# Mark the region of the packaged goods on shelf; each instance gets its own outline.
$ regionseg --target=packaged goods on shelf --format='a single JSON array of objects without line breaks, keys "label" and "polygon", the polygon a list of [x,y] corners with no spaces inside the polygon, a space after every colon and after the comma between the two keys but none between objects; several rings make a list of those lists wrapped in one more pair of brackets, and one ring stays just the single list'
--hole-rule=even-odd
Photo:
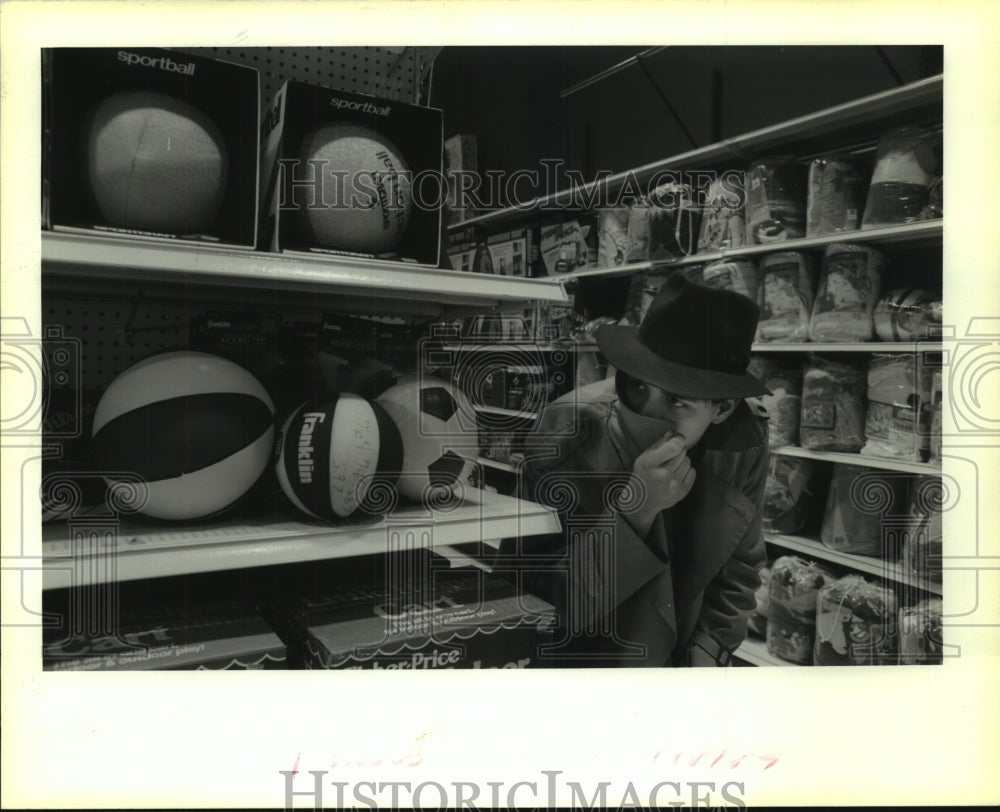
[{"label": "packaged goods on shelf", "polygon": [[857,230],[863,213],[867,190],[868,173],[862,170],[856,160],[846,155],[829,155],[816,158],[811,162],[809,172],[806,237],[815,237]]},{"label": "packaged goods on shelf", "polygon": [[755,340],[762,342],[804,342],[808,340],[809,326],[817,283],[816,263],[813,257],[799,252],[781,252],[764,256],[760,261],[759,272],[761,278],[759,298],[760,314]]},{"label": "packaged goods on shelf", "polygon": [[768,478],[765,486],[762,525],[765,531],[787,534],[801,533],[813,520],[821,503],[821,478],[819,464],[809,459],[779,455],[771,455],[769,462]]},{"label": "packaged goods on shelf", "polygon": [[767,629],[767,650],[771,654],[785,660],[802,664],[812,663],[815,634],[817,597],[821,588],[834,579],[824,567],[795,556],[782,556],[775,561],[772,570],[769,589],[769,609]]},{"label": "packaged goods on shelf", "polygon": [[775,359],[763,354],[753,353],[749,369],[773,394],[763,395],[757,398],[766,411],[768,418],[768,440],[771,447],[797,445],[799,441],[799,425],[801,413],[802,379],[802,367],[785,361]]},{"label": "packaged goods on shelf", "polygon": [[444,140],[444,166],[448,187],[447,207],[448,217],[448,225],[455,225],[477,216],[478,212],[473,204],[467,188],[463,182],[463,177],[473,177],[478,170],[478,145],[476,136],[471,134],[457,134]]},{"label": "packaged goods on shelf", "polygon": [[942,451],[942,374],[940,370],[935,370],[932,375],[931,382],[931,413],[928,446],[928,458],[930,462],[940,463]]},{"label": "packaged goods on shelf", "polygon": [[611,268],[626,264],[628,260],[630,243],[628,234],[629,214],[627,207],[601,209],[598,213],[598,251],[597,268]]},{"label": "packaged goods on shelf", "polygon": [[759,280],[759,273],[754,261],[746,259],[716,261],[706,265],[703,269],[703,279],[705,284],[711,287],[732,290],[745,296],[756,302],[758,298]]},{"label": "packaged goods on shelf", "polygon": [[906,537],[902,547],[901,564],[904,571],[934,583],[941,583],[942,573],[943,526],[942,521],[945,494],[941,478],[934,476],[918,476],[911,481],[908,496],[908,525]]},{"label": "packaged goods on shelf", "polygon": [[865,455],[919,462],[924,460],[929,451],[931,407],[931,382],[932,370],[915,354],[876,353],[869,359],[867,381],[867,409],[865,423],[865,443],[860,452]]},{"label": "packaged goods on shelf", "polygon": [[666,183],[655,187],[649,194],[649,252],[648,259],[653,260],[680,258],[697,253],[699,233],[702,215],[690,185],[677,183]]},{"label": "packaged goods on shelf", "polygon": [[598,242],[596,217],[586,217],[541,227],[539,234],[539,248],[545,273],[550,276],[556,276],[580,269],[597,267],[597,250]]},{"label": "packaged goods on shelf", "polygon": [[869,581],[858,575],[847,575],[820,589],[817,601],[816,636],[813,665],[891,665],[898,663],[897,600],[894,592]]},{"label": "packaged goods on shelf", "polygon": [[760,571],[761,584],[755,593],[756,606],[750,615],[747,628],[750,635],[764,639],[766,638],[769,609],[769,587],[771,575],[771,567],[765,566]]},{"label": "packaged goods on shelf", "polygon": [[500,462],[507,462],[511,461],[512,446],[514,438],[514,432],[505,431],[503,432],[486,432],[485,442],[481,441],[482,449],[482,454],[485,458]]},{"label": "packaged goods on shelf", "polygon": [[893,516],[905,516],[907,479],[894,472],[840,463],[834,463],[820,535],[821,542],[828,548],[845,553],[882,558],[889,561],[897,560],[900,552],[896,542],[897,536],[889,519]]},{"label": "packaged goods on shelf", "polygon": [[901,665],[924,665],[941,664],[943,657],[942,601],[938,598],[927,598],[913,605],[901,607],[899,611],[899,661]]},{"label": "packaged goods on shelf", "polygon": [[886,133],[880,138],[862,223],[863,228],[892,225],[919,220],[930,200],[930,189],[942,174],[941,161],[942,142],[940,133],[918,126],[904,126]]},{"label": "packaged goods on shelf", "polygon": [[698,244],[698,253],[706,253],[726,249],[743,247],[747,244],[746,222],[744,210],[744,195],[745,173],[736,171],[731,171],[712,181],[706,192]]},{"label": "packaged goods on shelf", "polygon": [[885,257],[874,249],[861,245],[835,244],[827,247],[824,254],[819,283],[810,320],[809,337],[814,342],[860,342],[872,340],[874,333],[874,309],[879,297],[886,264]]},{"label": "packaged goods on shelf", "polygon": [[166,48],[55,48],[43,54],[45,116],[49,126],[44,145],[49,226],[54,230],[91,234],[102,231],[121,239],[223,246],[238,249],[254,249],[257,238],[257,186],[260,109],[258,72],[252,68]]},{"label": "packaged goods on shelf", "polygon": [[802,407],[799,427],[800,443],[803,448],[821,451],[858,452],[864,444],[865,403],[866,381],[865,371],[857,364],[833,360],[817,356],[810,356],[804,368],[802,395]]},{"label": "packaged goods on shelf", "polygon": [[472,232],[460,236],[453,241],[447,252],[454,270],[481,273],[515,277],[532,277],[545,275],[540,256],[537,230],[532,228],[521,228],[486,236],[478,235]]},{"label": "packaged goods on shelf", "polygon": [[103,635],[75,636],[65,627],[47,626],[44,633],[43,670],[56,671],[236,670],[285,668],[286,646],[250,604],[235,601],[166,604],[125,607],[117,628]]},{"label": "packaged goods on shelf", "polygon": [[874,323],[878,338],[883,341],[909,342],[932,338],[935,328],[940,328],[942,319],[942,304],[941,297],[929,291],[916,288],[894,289],[880,297],[874,311]]},{"label": "packaged goods on shelf", "polygon": [[288,79],[267,106],[260,165],[262,247],[277,252],[389,260],[438,267],[440,257],[442,207],[421,205],[411,181],[429,172],[441,178],[444,154],[442,111],[432,108]]},{"label": "packaged goods on shelf", "polygon": [[391,589],[385,582],[335,589],[319,594],[309,593],[281,595],[265,605],[266,616],[288,645],[291,657],[307,669],[421,670],[463,668],[525,668],[538,664],[537,646],[555,620],[552,606],[530,594],[520,594],[507,580],[477,572],[431,569],[429,583]]},{"label": "packaged goods on shelf", "polygon": [[773,156],[755,160],[748,169],[746,175],[746,226],[748,241],[752,244],[770,244],[805,236],[806,184],[806,169],[789,156]]}]

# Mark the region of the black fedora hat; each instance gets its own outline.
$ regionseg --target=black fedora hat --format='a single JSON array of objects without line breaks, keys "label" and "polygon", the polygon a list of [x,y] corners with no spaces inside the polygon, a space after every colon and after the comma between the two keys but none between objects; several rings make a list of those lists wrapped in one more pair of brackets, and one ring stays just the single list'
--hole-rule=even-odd
[{"label": "black fedora hat", "polygon": [[664,282],[639,326],[605,326],[597,331],[596,338],[599,348],[610,364],[627,374],[679,396],[698,398],[742,398],[771,393],[756,377],[746,372],[760,310],[751,299],[734,291],[712,288],[690,281],[681,273],[675,272]]}]

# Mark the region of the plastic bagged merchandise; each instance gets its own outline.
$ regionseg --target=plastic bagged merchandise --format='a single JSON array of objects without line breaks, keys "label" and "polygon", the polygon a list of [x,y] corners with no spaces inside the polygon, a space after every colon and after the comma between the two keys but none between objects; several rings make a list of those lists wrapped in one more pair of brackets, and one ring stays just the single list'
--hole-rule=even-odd
[{"label": "plastic bagged merchandise", "polygon": [[771,569],[765,565],[760,571],[761,584],[755,593],[756,606],[749,616],[747,629],[748,634],[762,639],[766,638],[767,620],[769,613],[769,585],[771,574]]},{"label": "plastic bagged merchandise", "polygon": [[702,213],[694,198],[693,190],[689,185],[670,182],[659,185],[649,193],[648,250],[647,259],[654,260],[680,258],[697,253]]},{"label": "plastic bagged merchandise", "polygon": [[810,319],[809,338],[815,342],[860,342],[872,340],[874,331],[874,309],[879,297],[886,263],[884,255],[875,250],[862,245],[834,244],[826,248],[822,264],[819,284]]},{"label": "plastic bagged merchandise", "polygon": [[808,189],[806,236],[813,237],[858,230],[866,199],[868,174],[861,171],[857,162],[845,155],[829,155],[815,158],[810,165]]},{"label": "plastic bagged merchandise", "polygon": [[912,479],[908,497],[908,531],[902,548],[901,563],[905,572],[935,583],[941,583],[943,538],[942,522],[944,491],[941,478],[936,476],[919,476]]},{"label": "plastic bagged merchandise", "polygon": [[884,529],[892,526],[886,523],[886,516],[905,515],[906,480],[895,473],[861,466],[837,463],[833,468],[820,535],[820,540],[824,546],[839,552],[896,560],[900,551],[894,547],[896,533],[884,533]]},{"label": "plastic bagged merchandise", "polygon": [[629,211],[625,208],[602,209],[598,213],[598,253],[597,268],[615,267],[626,263],[630,247],[628,231]]},{"label": "plastic bagged merchandise", "polygon": [[755,340],[762,342],[804,342],[808,340],[809,323],[814,301],[814,293],[817,281],[816,264],[812,257],[798,252],[780,252],[766,255],[760,262],[759,268],[760,282],[758,301],[760,315]]},{"label": "plastic bagged merchandise", "polygon": [[938,598],[927,598],[912,606],[902,607],[899,612],[899,664],[904,665],[921,665],[940,664],[943,658],[942,631],[942,600]]},{"label": "plastic bagged merchandise", "polygon": [[942,448],[942,376],[940,370],[935,370],[932,375],[931,394],[931,413],[928,445],[929,461],[940,463]]},{"label": "plastic bagged merchandise", "polygon": [[745,206],[747,235],[749,244],[768,244],[803,237],[805,232],[806,186],[806,169],[789,156],[775,156],[760,159],[752,162],[746,173],[746,202]]},{"label": "plastic bagged merchandise", "polygon": [[747,244],[746,223],[743,202],[743,192],[745,181],[745,173],[735,171],[726,173],[712,182],[706,192],[697,252],[705,253],[728,248],[737,248]]},{"label": "plastic bagged merchandise", "polygon": [[917,288],[894,289],[883,295],[876,305],[874,312],[874,323],[878,338],[883,341],[910,342],[930,338],[932,329],[941,325],[942,313],[942,302],[940,297],[932,292]]},{"label": "plastic bagged merchandise", "polygon": [[756,302],[758,297],[759,281],[759,276],[756,266],[751,260],[737,259],[714,262],[705,266],[703,270],[703,279],[705,284],[711,287],[732,290],[745,296]]},{"label": "plastic bagged merchandise", "polygon": [[894,592],[869,581],[858,575],[848,575],[825,586],[819,593],[817,600],[816,636],[813,660],[814,665],[893,665],[898,663],[897,600]]},{"label": "plastic bagged merchandise", "polygon": [[808,664],[812,663],[815,635],[817,596],[822,588],[834,578],[824,567],[795,556],[784,556],[774,561],[769,587],[768,620],[766,636],[768,653],[795,663]]},{"label": "plastic bagged merchandise", "polygon": [[800,444],[803,448],[820,451],[859,452],[864,443],[866,377],[863,368],[849,362],[837,361],[812,355],[806,363],[803,376],[802,401],[799,429]]},{"label": "plastic bagged merchandise", "polygon": [[928,197],[928,203],[921,212],[919,219],[924,220],[940,219],[943,218],[943,178],[938,178],[932,185],[929,190]]},{"label": "plastic bagged merchandise", "polygon": [[888,132],[880,139],[861,228],[869,228],[910,222],[919,219],[930,200],[930,189],[941,175],[941,135],[923,127],[905,126]]},{"label": "plastic bagged merchandise", "polygon": [[932,370],[915,354],[882,353],[873,355],[869,360],[867,395],[868,403],[865,424],[865,443],[861,450],[862,455],[889,458],[917,462],[922,462],[929,452]]},{"label": "plastic bagged merchandise", "polygon": [[768,438],[770,447],[774,448],[798,444],[801,407],[802,381],[802,369],[798,366],[792,366],[785,362],[774,360],[765,355],[755,353],[751,357],[751,361],[748,370],[758,378],[773,394],[763,395],[756,398],[767,413],[768,419]]},{"label": "plastic bagged merchandise", "polygon": [[765,487],[762,526],[765,531],[776,533],[791,534],[799,533],[808,525],[815,514],[820,497],[820,489],[816,487],[818,478],[816,463],[812,460],[788,456],[772,455],[769,461],[768,476]]}]

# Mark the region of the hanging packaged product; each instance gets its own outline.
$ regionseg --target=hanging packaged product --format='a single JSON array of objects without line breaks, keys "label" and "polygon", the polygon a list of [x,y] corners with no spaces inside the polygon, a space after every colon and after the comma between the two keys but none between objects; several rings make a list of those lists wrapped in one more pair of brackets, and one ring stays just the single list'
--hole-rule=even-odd
[{"label": "hanging packaged product", "polygon": [[703,253],[741,247],[747,244],[746,223],[744,211],[744,194],[745,176],[743,172],[731,171],[716,179],[710,185],[706,193],[702,213],[701,230],[698,241],[698,252]]},{"label": "hanging packaged product", "polygon": [[776,156],[759,159],[753,162],[747,171],[746,180],[746,227],[749,244],[769,244],[805,236],[806,183],[806,169],[789,156]]},{"label": "hanging packaged product", "polygon": [[809,357],[803,373],[802,407],[799,427],[800,443],[803,448],[819,451],[858,452],[864,444],[864,436],[866,379],[864,370],[855,364],[828,359],[813,355]]},{"label": "hanging packaged product", "polygon": [[771,455],[769,462],[768,478],[765,486],[762,524],[764,531],[786,534],[799,534],[811,524],[818,511],[822,489],[820,470],[814,460],[780,455]]},{"label": "hanging packaged product", "polygon": [[941,664],[943,657],[942,601],[938,598],[927,598],[912,606],[902,607],[899,612],[899,664],[904,665],[924,665]]},{"label": "hanging packaged product", "polygon": [[719,261],[706,265],[703,270],[704,283],[711,287],[732,290],[745,296],[756,302],[758,297],[759,281],[759,274],[755,264],[751,260],[741,259]]},{"label": "hanging packaged product", "polygon": [[598,215],[598,250],[597,267],[602,268],[616,267],[625,264],[628,258],[630,245],[628,232],[629,218],[629,208],[610,208],[599,210]]},{"label": "hanging packaged product", "polygon": [[874,309],[879,297],[886,264],[885,257],[878,251],[861,245],[835,244],[826,248],[822,265],[819,284],[810,320],[809,339],[815,342],[856,342],[871,341],[874,331]]},{"label": "hanging packaged product", "polygon": [[760,571],[761,584],[755,593],[756,607],[752,610],[748,620],[747,629],[749,635],[763,639],[766,639],[767,626],[769,611],[769,587],[771,575],[771,567],[765,566]]},{"label": "hanging packaged product", "polygon": [[816,263],[812,256],[796,252],[781,252],[767,255],[760,260],[759,273],[761,278],[758,300],[760,315],[755,339],[760,342],[804,342],[808,340],[809,324],[817,282]]},{"label": "hanging packaged product", "polygon": [[701,212],[695,201],[691,187],[685,184],[667,183],[654,188],[648,196],[632,205],[628,211],[628,248],[625,259],[629,263],[682,258],[697,253],[698,234],[701,220]]},{"label": "hanging packaged product", "polygon": [[943,534],[942,521],[945,493],[941,478],[934,476],[917,476],[911,482],[908,501],[908,531],[902,548],[901,563],[905,572],[934,583],[942,583],[942,549]]},{"label": "hanging packaged product", "polygon": [[898,224],[918,220],[930,201],[930,190],[942,173],[941,162],[942,140],[940,133],[919,126],[906,126],[887,132],[880,140],[861,228],[868,228]]},{"label": "hanging packaged product", "polygon": [[815,158],[810,165],[808,191],[806,237],[815,237],[857,230],[864,207],[867,190],[868,173],[861,170],[857,161],[846,155],[830,155]]},{"label": "hanging packaged product", "polygon": [[765,354],[752,354],[749,370],[771,391],[772,395],[763,395],[757,398],[766,411],[768,418],[768,439],[770,447],[774,448],[797,445],[799,440],[799,424],[801,412],[802,378],[802,370],[800,366],[792,365],[785,361],[775,360]]},{"label": "hanging packaged product", "polygon": [[940,329],[942,316],[942,302],[940,296],[929,291],[917,288],[893,289],[879,298],[874,311],[875,330],[881,341],[912,342],[930,338]]},{"label": "hanging packaged product", "polygon": [[820,535],[823,545],[838,552],[882,558],[887,561],[895,561],[900,553],[897,543],[899,526],[892,523],[891,516],[905,517],[905,500],[907,479],[897,473],[847,464],[834,463]]},{"label": "hanging packaged product", "polygon": [[940,463],[942,451],[942,374],[940,370],[934,370],[931,380],[931,405],[930,434],[928,442],[928,458],[930,462]]},{"label": "hanging packaged product", "polygon": [[898,663],[897,600],[894,592],[869,581],[858,575],[848,575],[822,588],[817,600],[816,638],[813,665],[893,665]]},{"label": "hanging packaged product", "polygon": [[768,653],[788,661],[807,665],[812,662],[815,636],[817,596],[822,588],[834,579],[831,573],[816,563],[807,561],[795,556],[782,556],[773,564],[769,586],[768,622],[766,635]]},{"label": "hanging packaged product", "polygon": [[541,256],[545,272],[551,277],[588,267],[596,267],[598,250],[597,223],[595,218],[591,217],[541,227],[539,240]]},{"label": "hanging packaged product", "polygon": [[861,450],[861,454],[917,462],[923,462],[929,451],[930,434],[932,370],[922,362],[918,354],[882,353],[871,356],[868,366],[867,407],[865,426],[866,443]]}]

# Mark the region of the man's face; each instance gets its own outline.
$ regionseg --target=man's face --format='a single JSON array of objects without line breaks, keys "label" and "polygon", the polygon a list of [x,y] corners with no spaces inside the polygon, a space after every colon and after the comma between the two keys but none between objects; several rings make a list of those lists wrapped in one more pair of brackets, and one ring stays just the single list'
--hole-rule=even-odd
[{"label": "man's face", "polygon": [[710,425],[724,421],[735,407],[736,401],[716,401],[676,396],[660,388],[625,375],[621,395],[626,405],[637,413],[665,421],[676,435],[680,435],[686,449],[691,449],[701,438]]}]

